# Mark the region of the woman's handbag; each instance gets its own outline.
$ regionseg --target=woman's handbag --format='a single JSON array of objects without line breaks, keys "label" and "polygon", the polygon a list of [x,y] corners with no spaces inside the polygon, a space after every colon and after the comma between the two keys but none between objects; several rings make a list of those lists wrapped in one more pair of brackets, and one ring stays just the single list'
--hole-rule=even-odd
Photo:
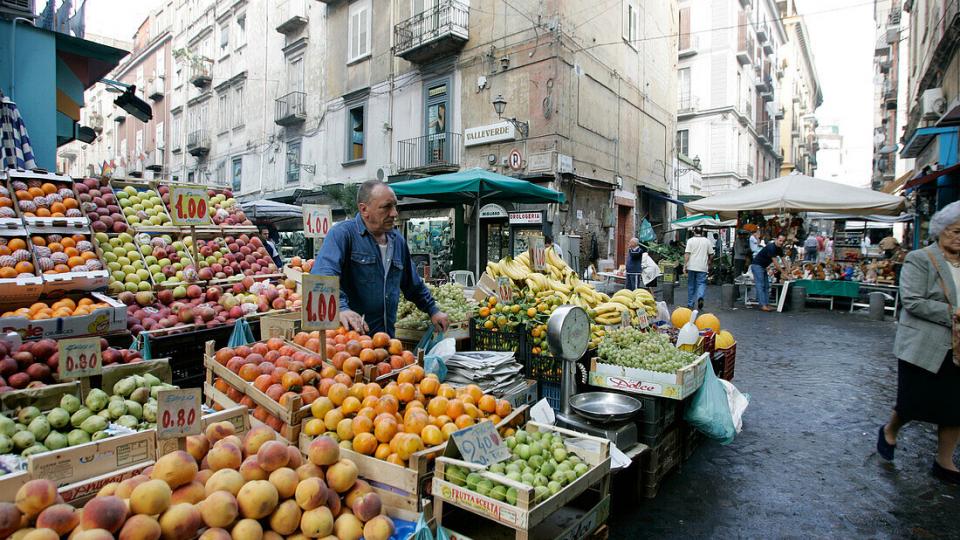
[{"label": "woman's handbag", "polygon": [[941,272],[940,267],[932,253],[929,251],[926,252],[938,274],[938,279],[952,315],[952,355],[954,364],[960,367],[960,318],[952,302]]}]

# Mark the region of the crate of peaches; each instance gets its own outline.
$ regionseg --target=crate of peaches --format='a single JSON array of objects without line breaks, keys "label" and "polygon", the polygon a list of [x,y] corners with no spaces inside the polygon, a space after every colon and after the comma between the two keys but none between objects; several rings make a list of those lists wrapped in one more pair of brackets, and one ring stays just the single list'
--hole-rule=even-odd
[{"label": "crate of peaches", "polygon": [[416,363],[416,356],[411,352],[404,349],[400,340],[394,339],[384,332],[379,332],[370,337],[341,327],[335,330],[327,330],[322,341],[320,332],[301,332],[295,335],[293,340],[294,344],[307,350],[325,355],[333,366],[344,371],[350,375],[360,370],[365,382],[373,381],[383,382],[396,377],[399,372]]},{"label": "crate of peaches", "polygon": [[26,230],[22,229],[0,229],[0,304],[9,305],[15,304],[19,305],[37,300],[42,292],[42,279],[37,273],[35,260],[29,246]]},{"label": "crate of peaches", "polygon": [[70,177],[52,174],[17,171],[10,174],[9,192],[13,197],[12,201],[18,208],[27,226],[49,227],[54,226],[87,226],[89,222],[80,209],[80,203]]},{"label": "crate of peaches", "polygon": [[109,273],[104,268],[89,234],[76,233],[77,228],[49,228],[53,232],[37,234],[33,232],[30,240],[39,269],[44,277],[44,293],[60,291],[101,289],[107,286]]}]

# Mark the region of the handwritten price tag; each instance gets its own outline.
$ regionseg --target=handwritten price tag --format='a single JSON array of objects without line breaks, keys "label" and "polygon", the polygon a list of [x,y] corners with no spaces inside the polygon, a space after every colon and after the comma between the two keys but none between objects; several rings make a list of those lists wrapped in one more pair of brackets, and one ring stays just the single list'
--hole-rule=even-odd
[{"label": "handwritten price tag", "polygon": [[205,189],[201,188],[181,186],[171,186],[170,193],[170,210],[172,222],[176,226],[197,226],[208,225],[212,222],[209,212],[210,205],[209,198]]},{"label": "handwritten price tag", "polygon": [[182,389],[162,390],[158,392],[157,403],[157,439],[163,439],[181,438],[192,435],[198,435],[202,432],[201,417],[201,389],[195,388],[193,389]]},{"label": "handwritten price tag", "polygon": [[302,313],[303,329],[308,331],[334,329],[339,326],[339,278],[332,276],[320,276],[304,274],[302,285]]},{"label": "handwritten price tag", "polygon": [[305,237],[318,239],[325,238],[331,226],[333,225],[331,207],[326,205],[321,205],[303,204],[303,217],[304,225],[303,229]]},{"label": "handwritten price tag", "polygon": [[512,454],[497,432],[494,423],[489,421],[484,421],[452,433],[451,436],[464,461],[485,466],[509,459]]},{"label": "handwritten price tag", "polygon": [[543,238],[535,238],[530,241],[529,254],[532,267],[535,272],[540,272],[546,269],[545,254],[545,246]]},{"label": "handwritten price tag", "polygon": [[65,339],[59,341],[59,362],[58,371],[59,379],[63,380],[87,377],[98,375],[102,372],[102,356],[100,346],[100,337]]},{"label": "handwritten price tag", "polygon": [[500,302],[503,303],[510,303],[513,299],[513,288],[512,279],[502,276],[497,278],[497,288],[496,293]]},{"label": "handwritten price tag", "polygon": [[646,329],[650,327],[649,318],[645,312],[639,312],[638,315],[638,327],[641,329]]}]

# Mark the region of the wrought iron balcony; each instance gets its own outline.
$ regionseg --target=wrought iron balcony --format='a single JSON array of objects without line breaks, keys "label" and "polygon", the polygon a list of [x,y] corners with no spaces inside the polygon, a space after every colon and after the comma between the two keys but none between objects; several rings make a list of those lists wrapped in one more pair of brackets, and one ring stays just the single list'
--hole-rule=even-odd
[{"label": "wrought iron balcony", "polygon": [[[738,62],[742,65],[747,65],[752,63],[754,54],[754,39],[748,34],[744,35],[741,35],[739,42],[738,50],[736,55]],[[740,30],[745,34],[745,28]]]},{"label": "wrought iron balcony", "polygon": [[462,146],[462,135],[458,133],[442,133],[438,134],[427,135],[405,140],[398,141],[398,172],[403,173],[413,172],[418,173],[451,172],[459,170],[461,162]]},{"label": "wrought iron balcony", "polygon": [[759,23],[756,27],[756,31],[757,39],[760,43],[764,43],[768,41],[769,35],[769,29],[766,23]]},{"label": "wrought iron balcony", "polygon": [[163,170],[164,162],[164,148],[157,148],[149,152],[145,164],[146,169],[158,172]]},{"label": "wrought iron balcony", "polygon": [[306,93],[298,91],[293,91],[275,100],[275,123],[282,126],[289,126],[304,122],[306,119]]},{"label": "wrought iron balcony", "polygon": [[469,38],[469,7],[456,0],[440,0],[436,6],[425,10],[398,24],[394,27],[396,55],[412,63],[424,63],[459,50]]},{"label": "wrought iron balcony", "polygon": [[212,81],[212,77],[210,73],[210,65],[202,59],[191,68],[189,82],[198,88],[203,88],[209,86]]},{"label": "wrought iron balcony", "polygon": [[196,157],[200,157],[209,153],[210,149],[210,137],[206,130],[196,130],[188,134],[187,143],[187,151],[192,155]]},{"label": "wrought iron balcony", "polygon": [[692,96],[688,94],[681,94],[678,103],[678,110],[677,112],[678,118],[683,118],[695,114],[699,107],[699,100],[698,96]]}]

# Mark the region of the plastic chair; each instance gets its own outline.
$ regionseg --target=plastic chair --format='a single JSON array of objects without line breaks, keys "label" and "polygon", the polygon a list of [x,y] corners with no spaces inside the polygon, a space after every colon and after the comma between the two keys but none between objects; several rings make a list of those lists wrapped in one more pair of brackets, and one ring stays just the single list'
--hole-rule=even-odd
[{"label": "plastic chair", "polygon": [[461,270],[454,270],[449,272],[449,276],[450,280],[466,288],[471,288],[475,286],[475,276],[473,271]]}]

